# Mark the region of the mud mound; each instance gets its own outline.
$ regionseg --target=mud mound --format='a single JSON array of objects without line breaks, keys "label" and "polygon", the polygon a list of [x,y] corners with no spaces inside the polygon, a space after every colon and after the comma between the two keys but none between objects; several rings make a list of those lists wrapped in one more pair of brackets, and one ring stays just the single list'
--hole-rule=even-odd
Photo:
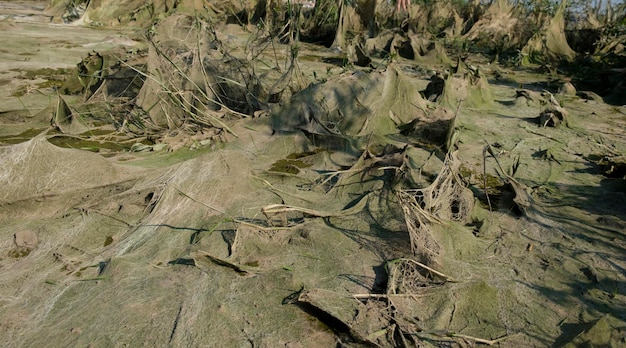
[{"label": "mud mound", "polygon": [[559,61],[571,62],[576,58],[576,53],[570,47],[565,36],[565,31],[564,14],[566,2],[562,2],[555,14],[548,22],[545,27],[532,37],[521,51],[525,58],[524,63],[539,63],[537,64]]},{"label": "mud mound", "polygon": [[523,46],[526,42],[532,33],[528,29],[529,24],[520,14],[522,12],[517,9],[509,2],[505,0],[499,0],[491,3],[487,9],[462,37],[475,43],[479,46],[484,46],[489,47],[500,46],[504,49],[508,49]]},{"label": "mud mound", "polygon": [[[171,129],[187,124],[193,124],[229,130],[224,120],[251,116],[256,112],[267,107],[267,103],[275,103],[301,89],[306,82],[298,67],[297,56],[293,55],[286,68],[281,67],[275,54],[265,45],[260,44],[246,45],[245,38],[255,39],[256,37],[243,30],[240,26],[232,25],[219,30],[209,22],[186,15],[177,14],[171,16],[159,23],[150,39],[147,61],[147,71],[143,75],[145,81],[137,99],[137,105],[147,112],[152,123],[159,127]],[[267,65],[259,68],[259,61],[264,61]],[[232,40],[233,35],[239,39]]]},{"label": "mud mound", "polygon": [[122,180],[126,171],[112,165],[99,155],[83,151],[59,148],[49,143],[43,135],[26,142],[11,146],[1,147],[2,168],[0,174],[0,183],[4,187],[0,200],[2,204],[10,203],[20,200],[49,195],[54,196],[72,191],[104,186]]},{"label": "mud mound", "polygon": [[455,3],[451,1],[442,1],[435,4],[422,4],[412,5],[409,17],[406,21],[407,28],[414,34],[429,34],[435,36],[458,37],[463,33],[464,27],[464,20],[461,16],[458,10],[459,6]]},{"label": "mud mound", "polygon": [[462,71],[458,74],[452,74],[445,80],[445,84],[441,94],[441,103],[452,108],[457,107],[461,104],[474,108],[488,108],[493,106],[494,102],[494,98],[493,93],[485,76],[477,67],[470,68],[462,64]]},{"label": "mud mound", "polygon": [[146,28],[155,21],[175,12],[186,13],[192,15],[196,13],[205,13],[209,11],[214,15],[224,14],[224,18],[228,16],[235,16],[244,10],[242,6],[229,1],[215,2],[207,4],[193,0],[176,1],[168,0],[158,0],[147,3],[143,1],[130,0],[124,1],[98,0],[78,0],[74,1],[60,0],[52,0],[47,9],[48,14],[54,16],[55,20],[67,23],[76,22],[80,24],[87,24],[97,26],[134,26],[140,28]]},{"label": "mud mound", "polygon": [[344,75],[322,84],[314,85],[295,96],[287,105],[272,113],[274,128],[279,131],[288,132],[300,130],[319,135],[333,135],[339,137],[361,137],[374,134],[379,135],[397,134],[399,129],[418,122],[425,138],[419,140],[425,143],[444,145],[454,114],[445,110],[436,110],[432,104],[421,97],[417,87],[395,66],[391,65],[386,71],[367,74],[358,72]]}]

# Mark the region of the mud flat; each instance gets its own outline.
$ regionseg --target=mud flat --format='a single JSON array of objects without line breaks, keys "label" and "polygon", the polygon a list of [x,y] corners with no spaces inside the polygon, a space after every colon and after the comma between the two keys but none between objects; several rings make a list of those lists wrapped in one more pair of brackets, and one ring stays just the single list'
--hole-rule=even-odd
[{"label": "mud flat", "polygon": [[1,103],[0,112],[23,109],[40,110],[49,105],[49,96],[55,94],[53,88],[80,62],[85,55],[94,50],[106,50],[118,47],[124,47],[130,49],[138,49],[143,45],[129,37],[134,32],[114,29],[97,29],[74,25],[69,25],[52,23],[52,17],[44,12],[48,2],[36,1],[1,1],[0,6],[0,25],[3,34],[0,40],[0,97]]},{"label": "mud flat", "polygon": [[[203,8],[196,2],[182,1],[175,10],[155,1],[168,11],[142,30],[122,30],[46,21],[41,2],[0,2],[3,35],[0,39],[0,341],[6,346],[133,346],[401,347],[491,345],[510,347],[579,346],[584,344],[614,346],[626,344],[626,189],[624,168],[626,108],[583,89],[572,92],[572,77],[545,65],[521,66],[496,62],[480,52],[461,52],[415,29],[397,30],[403,22],[418,26],[420,10],[366,40],[302,43],[276,13],[265,22],[245,23],[237,3]],[[124,22],[125,16],[102,17],[102,7],[86,8],[87,17]],[[160,12],[139,6],[130,11],[134,19]],[[271,19],[287,30],[271,30]]]}]

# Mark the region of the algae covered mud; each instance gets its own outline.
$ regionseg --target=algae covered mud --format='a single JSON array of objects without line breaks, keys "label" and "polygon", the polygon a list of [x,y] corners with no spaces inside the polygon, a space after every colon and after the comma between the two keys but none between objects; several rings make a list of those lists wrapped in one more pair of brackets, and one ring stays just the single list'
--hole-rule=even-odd
[{"label": "algae covered mud", "polygon": [[46,2],[0,2],[0,80],[0,338],[3,346],[133,346],[399,347],[496,345],[501,347],[618,346],[626,344],[626,225],[624,55],[624,9],[616,6],[609,12],[591,11],[572,28],[567,4],[543,10],[499,0],[489,4],[446,2],[413,4],[408,12],[396,13],[394,3],[317,1],[313,7],[281,2],[187,1],[56,1]]}]

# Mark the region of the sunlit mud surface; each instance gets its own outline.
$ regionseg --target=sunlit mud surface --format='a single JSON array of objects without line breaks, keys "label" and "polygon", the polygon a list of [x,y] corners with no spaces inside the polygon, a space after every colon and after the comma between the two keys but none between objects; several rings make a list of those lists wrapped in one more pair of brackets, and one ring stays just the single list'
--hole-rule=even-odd
[{"label": "sunlit mud surface", "polygon": [[[532,68],[505,67],[475,53],[456,66],[455,60],[411,60],[398,56],[372,59],[365,67],[349,64],[341,51],[318,44],[275,42],[261,41],[254,30],[229,23],[212,27],[184,16],[168,18],[150,31],[106,29],[52,22],[43,2],[0,1],[0,330],[0,342],[7,347],[129,346],[398,347],[497,345],[504,347],[540,347],[569,344],[626,344],[626,189],[623,157],[626,152],[626,108],[586,94],[561,92],[570,78]],[[441,72],[441,89],[436,90],[434,72]]]}]

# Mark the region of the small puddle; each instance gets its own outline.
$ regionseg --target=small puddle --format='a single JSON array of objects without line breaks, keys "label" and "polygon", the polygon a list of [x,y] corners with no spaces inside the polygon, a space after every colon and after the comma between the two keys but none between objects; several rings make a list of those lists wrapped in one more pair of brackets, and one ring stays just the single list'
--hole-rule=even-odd
[{"label": "small puddle", "polygon": [[274,172],[293,174],[298,174],[302,168],[312,167],[312,163],[307,161],[301,159],[326,151],[327,150],[321,149],[317,149],[312,151],[296,153],[292,153],[288,155],[285,159],[281,159],[273,163],[270,167],[269,171]]},{"label": "small puddle", "polygon": [[130,150],[130,146],[122,145],[116,142],[100,141],[95,141],[89,140],[70,137],[53,137],[47,140],[54,145],[59,147],[77,149],[85,150],[93,152],[98,152],[103,149],[105,149],[118,152],[122,151],[126,151]]},{"label": "small puddle", "polygon": [[31,128],[17,135],[0,136],[0,144],[8,145],[12,145],[22,143],[30,140],[41,133],[48,128]]}]

